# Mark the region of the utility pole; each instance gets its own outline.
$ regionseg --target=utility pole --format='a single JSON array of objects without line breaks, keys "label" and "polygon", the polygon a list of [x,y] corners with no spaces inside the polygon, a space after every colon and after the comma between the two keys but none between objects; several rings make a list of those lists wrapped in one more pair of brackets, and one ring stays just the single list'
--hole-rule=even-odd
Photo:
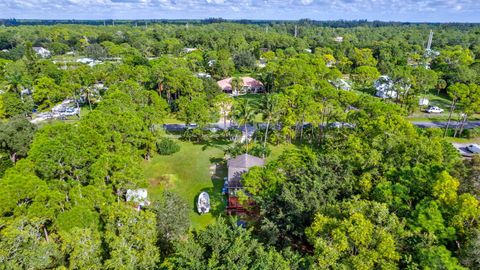
[{"label": "utility pole", "polygon": [[434,56],[434,52],[431,49],[431,47],[433,39],[433,30],[430,30],[429,38],[428,39],[427,46],[425,50],[424,57],[424,67],[428,69],[430,68],[430,65],[428,59],[433,56]]},{"label": "utility pole", "polygon": [[431,50],[432,40],[433,42],[433,37],[434,33],[433,30],[430,30],[429,40],[428,41],[427,50]]}]

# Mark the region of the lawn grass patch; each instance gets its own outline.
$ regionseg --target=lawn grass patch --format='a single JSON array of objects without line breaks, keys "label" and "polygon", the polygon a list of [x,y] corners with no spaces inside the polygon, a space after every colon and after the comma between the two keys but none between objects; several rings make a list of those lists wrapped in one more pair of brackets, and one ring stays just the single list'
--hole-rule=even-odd
[{"label": "lawn grass patch", "polygon": [[[224,213],[225,205],[225,200],[221,192],[226,171],[223,162],[223,150],[219,147],[206,147],[188,142],[179,142],[181,147],[180,151],[172,155],[166,156],[155,155],[150,161],[146,161],[142,164],[145,176],[149,182],[149,195],[152,200],[159,198],[164,190],[169,190],[177,194],[185,200],[190,207],[190,217],[192,228],[196,229],[200,229],[210,224],[220,215]],[[199,215],[196,211],[196,207],[197,197],[203,191],[209,192],[211,199],[211,210],[209,214]]]}]

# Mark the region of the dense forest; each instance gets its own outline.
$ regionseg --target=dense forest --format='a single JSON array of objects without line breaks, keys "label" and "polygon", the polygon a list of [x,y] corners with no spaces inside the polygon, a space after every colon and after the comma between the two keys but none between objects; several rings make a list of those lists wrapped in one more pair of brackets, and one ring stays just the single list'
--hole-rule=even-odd
[{"label": "dense forest", "polygon": [[[452,140],[479,139],[480,130],[465,128],[480,112],[480,25],[441,25],[352,22],[311,22],[237,23],[211,20],[201,23],[139,23],[99,25],[71,24],[1,26],[0,34],[0,269],[480,269],[480,155],[464,159],[452,145]],[[129,190],[150,187],[143,168],[156,157],[175,154],[184,142],[209,147],[220,147],[227,157],[246,152],[263,157],[271,157],[265,166],[252,168],[241,180],[245,189],[241,199],[254,201],[247,217],[216,213],[214,221],[201,229],[191,226],[191,202],[166,187],[149,197],[150,203],[139,209],[127,199]],[[409,119],[426,109],[418,101],[426,97],[443,102],[446,113],[439,117],[448,123],[446,128],[417,128]],[[232,77],[232,88],[241,88],[239,77],[253,77],[265,86],[264,93],[235,97],[222,92],[217,81]],[[375,85],[381,77],[387,78],[395,97],[382,99],[375,96]],[[68,100],[79,113],[53,119],[51,115]],[[230,121],[238,127],[216,131],[210,128],[211,123]],[[163,124],[184,123],[189,127],[179,132],[165,131]],[[238,140],[238,133],[248,133],[248,128],[256,129],[249,139]],[[434,33],[430,48],[428,42],[431,29]],[[15,25],[14,20],[6,20],[3,25]],[[40,121],[40,115],[50,115],[49,119]]]}]

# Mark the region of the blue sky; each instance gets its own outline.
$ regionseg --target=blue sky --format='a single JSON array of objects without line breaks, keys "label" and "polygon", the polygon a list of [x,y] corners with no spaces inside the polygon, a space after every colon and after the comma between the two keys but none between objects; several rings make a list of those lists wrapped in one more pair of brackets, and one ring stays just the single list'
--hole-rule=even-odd
[{"label": "blue sky", "polygon": [[286,19],[291,20],[303,18],[308,18],[316,20],[360,19],[392,21],[431,22],[480,22],[480,0],[0,0],[0,18],[68,19],[193,19],[213,17],[220,17],[228,19]]}]

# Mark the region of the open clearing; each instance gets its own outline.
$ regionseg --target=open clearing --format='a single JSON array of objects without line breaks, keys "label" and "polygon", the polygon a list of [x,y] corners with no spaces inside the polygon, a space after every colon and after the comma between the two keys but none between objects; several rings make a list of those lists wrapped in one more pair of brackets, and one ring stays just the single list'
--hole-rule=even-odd
[{"label": "open clearing", "polygon": [[[173,155],[167,156],[156,155],[149,161],[143,163],[144,172],[150,184],[149,188],[149,192],[151,199],[158,198],[163,190],[169,190],[181,196],[191,207],[190,216],[192,228],[202,228],[214,221],[216,217],[223,213],[225,208],[225,203],[224,198],[221,194],[221,190],[223,185],[223,179],[226,175],[226,169],[223,163],[223,150],[219,148],[209,147],[206,148],[202,145],[198,145],[188,142],[179,142],[181,146],[181,150]],[[211,209],[210,213],[203,215],[199,215],[196,211],[196,203],[197,197],[202,191],[206,191],[210,194],[211,200]]]}]

